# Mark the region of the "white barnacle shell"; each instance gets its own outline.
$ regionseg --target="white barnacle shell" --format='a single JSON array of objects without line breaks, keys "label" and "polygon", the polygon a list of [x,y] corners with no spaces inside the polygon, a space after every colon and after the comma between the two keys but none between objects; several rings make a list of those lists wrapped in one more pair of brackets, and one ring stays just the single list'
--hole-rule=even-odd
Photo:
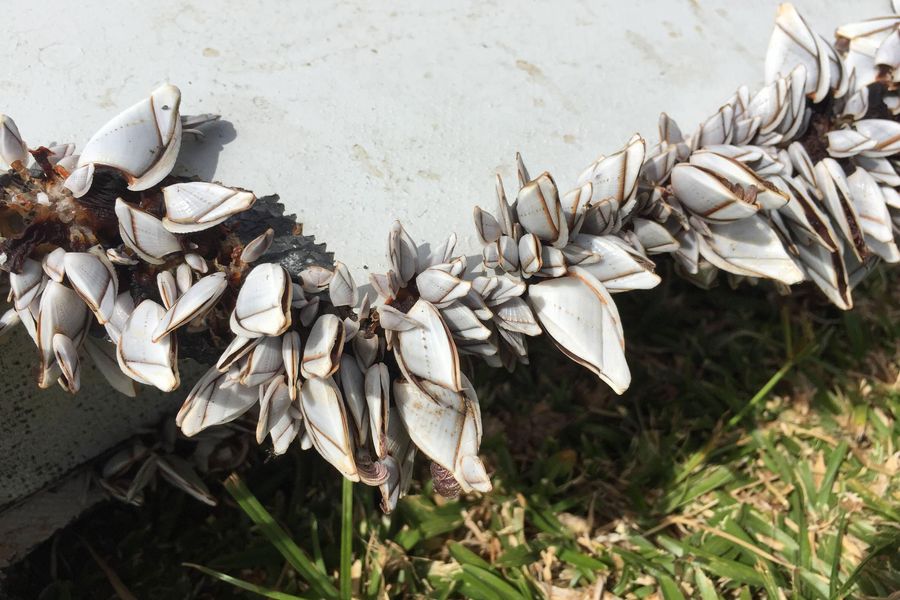
[{"label": "white barnacle shell", "polygon": [[[545,172],[540,175],[534,180],[527,183],[519,190],[515,206],[515,210],[518,221],[526,233],[532,233],[540,239],[556,247],[564,247],[568,240],[568,226],[561,204],[557,187],[551,175]],[[511,254],[512,250],[507,251],[501,246],[501,254]],[[516,240],[510,239],[512,249],[516,248]],[[517,259],[514,266],[518,266]]]},{"label": "white barnacle shell", "polygon": [[369,274],[369,280],[376,293],[387,302],[393,301],[400,288],[400,286],[393,271],[389,271],[387,274],[373,273]]},{"label": "white barnacle shell", "polygon": [[113,312],[105,326],[107,333],[114,344],[118,344],[122,330],[128,318],[134,310],[134,300],[129,292],[122,292],[116,297],[113,309]]},{"label": "white barnacle shell", "polygon": [[[38,339],[35,316],[30,308],[26,307],[25,309],[21,310],[14,309],[19,319],[19,320],[26,332],[35,344],[38,344]],[[33,304],[39,304],[36,300]]]},{"label": "white barnacle shell", "polygon": [[299,386],[301,351],[301,341],[300,334],[295,331],[288,331],[282,337],[282,360],[285,371],[286,383],[287,383],[291,400],[296,400],[298,392]]},{"label": "white barnacle shell", "polygon": [[477,206],[474,209],[474,217],[476,232],[480,241],[484,245],[497,241],[503,233],[500,224],[494,216]]},{"label": "white barnacle shell", "polygon": [[52,144],[48,149],[50,152],[47,156],[48,162],[52,165],[57,165],[62,160],[68,158],[73,157],[75,149],[75,144],[71,143]]},{"label": "white barnacle shell", "polygon": [[493,307],[505,302],[510,298],[522,296],[526,290],[526,285],[524,282],[515,280],[507,277],[476,277],[473,283],[473,289],[477,288],[478,293],[482,295],[487,306]]},{"label": "white barnacle shell", "polygon": [[207,273],[209,269],[206,260],[200,255],[196,253],[191,252],[184,254],[185,264],[189,269],[197,272],[203,274]]},{"label": "white barnacle shell", "polygon": [[761,277],[776,280],[790,286],[805,280],[804,274],[787,251],[777,233],[767,220],[757,214],[745,219],[725,224],[713,224],[709,226],[709,236],[699,236],[699,250],[701,255],[714,265],[726,272],[752,277]]},{"label": "white barnacle shell", "polygon": [[845,117],[849,117],[855,120],[862,119],[868,111],[869,107],[869,90],[867,87],[858,90],[847,98],[842,111],[841,116]]},{"label": "white barnacle shell", "polygon": [[566,258],[564,253],[560,249],[544,245],[541,248],[541,268],[539,275],[547,277],[558,277],[563,275],[566,270]]},{"label": "white barnacle shell", "polygon": [[875,157],[886,157],[900,152],[900,123],[886,119],[864,119],[855,122],[853,126],[857,132],[875,142],[874,146],[861,151],[862,156]]},{"label": "white barnacle shell", "polygon": [[839,163],[833,159],[827,157],[818,162],[814,168],[816,187],[822,196],[822,200],[836,227],[841,233],[847,242],[850,249],[859,260],[863,260],[868,253],[859,216],[850,193],[849,185],[844,172]]},{"label": "white barnacle shell", "polygon": [[64,389],[72,393],[76,393],[80,388],[80,361],[78,355],[77,349],[72,339],[61,333],[56,333],[52,339],[52,348],[55,359],[61,370],[61,375],[60,382]]},{"label": "white barnacle shell", "polygon": [[303,327],[310,327],[315,320],[319,313],[320,303],[320,299],[317,295],[308,300],[300,310],[300,322]]},{"label": "white barnacle shell", "polygon": [[874,63],[877,65],[886,67],[891,70],[895,82],[898,76],[896,72],[900,65],[900,30],[895,27],[893,31],[883,40],[875,54]]},{"label": "white barnacle shell", "polygon": [[372,309],[370,297],[368,292],[363,295],[363,297],[356,310],[358,321],[364,321],[369,319]]},{"label": "white barnacle shell", "polygon": [[[498,173],[495,178],[495,189],[498,207],[497,220],[503,235],[514,236],[514,223],[512,214],[512,210],[507,200],[502,180]],[[524,165],[519,169],[520,185],[528,181],[527,176],[522,182],[521,177],[524,170]],[[521,166],[521,157],[517,152],[517,160]]]},{"label": "white barnacle shell", "polygon": [[662,112],[658,120],[658,134],[661,141],[671,144],[678,144],[684,142],[684,137],[682,132],[676,121],[666,113]]},{"label": "white barnacle shell", "polygon": [[25,310],[38,295],[43,288],[45,277],[41,263],[27,257],[22,265],[21,273],[10,272],[9,279],[11,291],[14,302],[14,307],[18,310]]},{"label": "white barnacle shell", "polygon": [[291,311],[292,289],[290,277],[284,267],[271,263],[263,263],[253,268],[243,281],[230,322],[232,332],[243,337],[279,336],[291,326]]},{"label": "white barnacle shell", "polygon": [[256,433],[257,443],[261,443],[267,435],[271,436],[275,456],[286,452],[290,444],[297,436],[302,425],[302,420],[294,417],[292,413],[292,403],[287,384],[282,377],[278,377],[264,388],[260,387],[260,411]]},{"label": "white barnacle shell", "polygon": [[244,386],[253,387],[267,384],[283,370],[284,366],[282,350],[282,342],[280,337],[266,337],[249,352],[240,372],[239,383]]},{"label": "white barnacle shell", "polygon": [[747,109],[752,118],[759,119],[758,140],[762,134],[771,134],[783,120],[790,108],[787,85],[783,78],[779,78],[758,90],[751,99]]},{"label": "white barnacle shell", "polygon": [[708,151],[693,152],[690,158],[690,164],[705,169],[726,180],[732,184],[738,184],[747,189],[751,186],[757,190],[756,200],[762,208],[771,210],[779,208],[787,203],[788,196],[772,184],[759,177],[749,168],[737,160]]},{"label": "white barnacle shell", "polygon": [[461,390],[452,391],[429,382],[423,382],[421,386],[401,380],[395,381],[393,387],[395,401],[400,415],[412,440],[429,458],[452,474],[464,492],[478,491],[487,492],[491,490],[491,485],[483,464],[478,455],[482,434],[480,408],[473,387],[463,375]]},{"label": "white barnacle shell", "polygon": [[524,186],[528,182],[532,179],[531,178],[522,158],[521,153],[517,152],[516,155],[517,175],[520,188]]},{"label": "white barnacle shell", "polygon": [[709,145],[726,144],[731,143],[734,121],[734,108],[729,104],[724,104],[719,110],[700,125],[697,131],[692,138],[692,146],[697,148]]},{"label": "white barnacle shell", "polygon": [[453,231],[447,238],[433,249],[429,254],[428,258],[422,266],[426,267],[444,264],[455,264],[455,262],[461,260],[463,264],[463,269],[465,266],[465,259],[462,257],[453,258],[453,254],[455,250],[457,242],[457,235]]},{"label": "white barnacle shell", "polygon": [[47,276],[51,279],[59,283],[63,281],[65,274],[65,268],[64,259],[66,255],[66,251],[62,248],[58,247],[46,255],[42,260],[42,267]]},{"label": "white barnacle shell", "polygon": [[523,276],[527,277],[540,271],[542,267],[542,254],[540,241],[534,234],[528,233],[522,236],[519,240],[518,247],[518,257]]},{"label": "white barnacle shell", "polygon": [[652,148],[647,152],[647,156],[641,168],[640,177],[648,183],[655,185],[663,185],[668,178],[672,168],[677,161],[678,157],[678,146],[662,142]]},{"label": "white barnacle shell", "polygon": [[405,286],[418,270],[418,252],[416,244],[403,227],[399,221],[395,221],[389,233],[388,250],[388,258],[392,265],[392,269],[397,276],[401,287]]},{"label": "white barnacle shell", "polygon": [[674,167],[671,174],[672,188],[678,200],[693,213],[707,221],[722,223],[745,218],[759,211],[759,205],[746,199],[734,191],[731,184],[724,178],[706,169],[688,164],[682,163]]},{"label": "white barnacle shell", "polygon": [[441,315],[455,339],[465,341],[483,341],[488,339],[491,335],[491,330],[483,324],[474,311],[465,305],[460,301],[454,301],[447,306],[441,308]]},{"label": "white barnacle shell", "polygon": [[163,391],[172,391],[179,386],[179,376],[177,364],[177,339],[167,334],[154,343],[153,333],[166,313],[165,309],[154,301],[147,299],[137,306],[128,318],[121,332],[117,348],[117,358],[122,371],[137,382],[152,385]]},{"label": "white barnacle shell", "polygon": [[676,251],[680,245],[677,239],[661,224],[647,219],[638,218],[634,218],[632,222],[633,226],[633,230],[647,254],[653,254],[668,253]]},{"label": "white barnacle shell", "polygon": [[522,287],[522,292],[515,295],[521,295],[525,289],[525,284],[522,282],[516,282],[510,278],[494,276],[477,276],[472,282],[472,291],[480,297],[486,299],[491,296],[495,289],[499,288],[504,282],[510,282],[509,285],[514,286],[518,283]]},{"label": "white barnacle shell", "polygon": [[344,476],[352,481],[359,481],[359,475],[355,462],[353,444],[347,419],[346,410],[340,391],[331,377],[323,378],[315,377],[306,381],[302,387],[300,404],[307,432],[316,450]]},{"label": "white barnacle shell", "polygon": [[697,275],[699,271],[699,251],[697,239],[697,232],[693,230],[682,230],[675,235],[679,243],[679,247],[672,255],[676,262],[678,267],[682,268],[688,275]]},{"label": "white barnacle shell", "polygon": [[18,129],[13,119],[4,114],[0,114],[0,158],[10,166],[17,162],[21,163],[23,167],[27,166],[29,155],[26,143],[22,139]]},{"label": "white barnacle shell", "polygon": [[381,338],[376,335],[371,335],[361,334],[354,337],[351,342],[357,363],[360,369],[366,369],[377,360],[381,346]]},{"label": "white barnacle shell", "polygon": [[388,478],[380,487],[382,498],[381,508],[389,513],[395,508],[400,497],[404,495],[408,489],[411,481],[412,469],[417,447],[412,443],[395,406],[390,411],[392,416],[389,420],[387,433],[388,455],[382,462],[388,471]]},{"label": "white barnacle shell", "polygon": [[[579,176],[578,183],[582,184],[588,182],[592,184],[592,197],[591,204],[595,206],[599,204],[609,206],[608,211],[599,211],[609,219],[610,214],[618,216],[620,209],[628,213],[636,195],[638,179],[646,152],[646,145],[642,137],[636,134],[628,142],[622,150],[612,155],[600,158]],[[589,214],[586,219],[591,219]]]},{"label": "white barnacle shell", "polygon": [[798,244],[797,248],[799,257],[810,280],[812,280],[835,306],[844,310],[850,310],[853,306],[847,270],[843,259],[837,251],[832,251],[818,244]]},{"label": "white barnacle shell", "polygon": [[466,295],[471,287],[471,283],[461,279],[441,268],[441,264],[423,270],[416,278],[416,285],[421,297],[434,304],[442,304],[451,302]]},{"label": "white barnacle shell", "polygon": [[407,314],[400,311],[390,305],[383,305],[378,308],[379,324],[384,330],[397,332],[409,330],[423,326],[417,320]]},{"label": "white barnacle shell", "polygon": [[118,248],[108,248],[105,252],[110,262],[117,265],[132,266],[137,265],[139,261],[133,258],[125,252]]},{"label": "white barnacle shell", "polygon": [[[867,245],[871,252],[879,257],[887,263],[896,263],[900,262],[900,249],[894,241],[886,242],[879,241],[870,237],[866,238]],[[854,280],[857,284],[861,280],[859,275],[853,276],[849,270],[853,265],[848,260],[848,278],[851,278],[851,284],[855,286]],[[864,271],[867,265],[861,265]]]},{"label": "white barnacle shell", "polygon": [[163,193],[166,211],[162,222],[167,230],[177,233],[186,233],[200,231],[216,226],[234,215],[249,209],[257,199],[251,192],[206,182],[184,182],[163,187]]},{"label": "white barnacle shell", "polygon": [[894,214],[896,210],[900,210],[900,193],[894,187],[880,186],[881,191],[885,202],[889,209],[895,209],[891,211],[893,214],[894,221],[896,224],[898,215]]},{"label": "white barnacle shell", "polygon": [[497,242],[484,248],[487,249],[496,247],[496,258],[497,266],[503,271],[507,273],[516,273],[519,269],[518,247],[514,237],[508,236],[502,236]]},{"label": "white barnacle shell", "polygon": [[220,373],[215,367],[208,370],[195,385],[176,416],[176,424],[185,436],[192,436],[209,427],[229,422],[239,417],[252,407],[258,400],[258,389],[239,385],[224,386],[228,374]]},{"label": "white barnacle shell", "polygon": [[115,210],[118,220],[120,234],[125,244],[145,261],[152,264],[162,264],[165,256],[182,250],[180,241],[164,227],[161,221],[149,213],[129,205],[119,198],[115,202]]},{"label": "white barnacle shell", "polygon": [[174,280],[177,288],[177,295],[180,295],[186,292],[193,284],[193,273],[194,271],[187,262],[185,262],[178,265],[175,270]]},{"label": "white barnacle shell", "polygon": [[888,39],[895,34],[900,20],[896,14],[843,25],[836,30],[836,37],[849,41],[845,59],[845,71],[852,72],[855,80],[855,88],[862,88],[877,80],[879,73],[879,64],[890,67],[891,60],[888,55],[893,53],[893,47],[895,42]]},{"label": "white barnacle shell", "polygon": [[274,240],[274,229],[270,228],[249,242],[242,251],[240,260],[247,263],[254,262],[264,255],[270,248]]},{"label": "white barnacle shell", "polygon": [[888,262],[895,262],[896,249],[894,245],[894,237],[891,216],[880,187],[871,175],[863,169],[857,169],[847,179],[850,194],[855,208],[860,218],[860,224],[868,245],[871,249]]},{"label": "white barnacle shell", "polygon": [[[70,173],[76,169],[79,156],[75,154],[60,157],[57,162],[53,163],[54,157],[49,157],[50,162],[60,169],[60,173]],[[86,181],[89,183],[93,176],[93,165],[88,165],[90,173],[87,173]],[[68,177],[64,183],[65,187],[69,187]]]},{"label": "white barnacle shell", "polygon": [[563,212],[565,216],[570,237],[581,229],[586,214],[586,210],[591,200],[593,193],[593,186],[591,182],[585,182],[578,187],[566,193],[561,201]]},{"label": "white barnacle shell", "polygon": [[507,300],[494,308],[494,320],[498,326],[505,330],[531,336],[535,336],[540,335],[541,329],[536,321],[531,309],[527,303],[520,297],[515,297]]},{"label": "white barnacle shell", "polygon": [[827,216],[816,202],[810,196],[808,186],[800,179],[796,177],[778,180],[785,185],[791,196],[789,203],[778,211],[770,213],[770,217],[776,214],[778,219],[782,219],[788,227],[790,237],[803,243],[816,243],[833,252],[838,251],[839,247],[838,239]]},{"label": "white barnacle shell", "polygon": [[170,305],[153,332],[152,339],[155,342],[187,323],[195,319],[203,316],[211,309],[227,287],[227,282],[225,273],[218,272],[207,276],[200,279]]},{"label": "white barnacle shell", "polygon": [[323,314],[317,319],[308,336],[301,361],[300,372],[306,378],[318,377],[325,378],[335,373],[340,366],[340,360],[343,349],[345,336],[344,325],[338,317],[332,314]]},{"label": "white barnacle shell", "polygon": [[128,188],[135,191],[148,189],[158,183],[169,174],[177,158],[181,142],[182,127],[179,114],[180,92],[176,86],[163,85],[152,92],[150,97],[139,102],[115,117],[94,134],[83,149],[72,177],[80,173],[79,185],[69,187],[78,196],[90,189],[90,178],[84,169],[91,169],[95,166],[107,166],[121,171],[128,182]]},{"label": "white barnacle shell", "polygon": [[482,260],[485,268],[490,269],[495,269],[500,266],[501,252],[500,254],[499,239],[498,241],[492,242],[484,246],[482,250]]},{"label": "white barnacle shell", "polygon": [[329,295],[332,305],[337,307],[344,306],[355,306],[358,301],[358,291],[349,269],[344,263],[339,261],[335,263],[334,275],[330,280],[328,285]]},{"label": "white barnacle shell", "polygon": [[312,265],[300,271],[299,275],[302,289],[305,293],[314,294],[324,291],[328,286],[331,280],[334,275],[333,271],[321,266],[316,265]]},{"label": "white barnacle shell", "polygon": [[828,72],[821,72],[820,65],[819,47],[816,36],[791,4],[785,3],[779,7],[772,36],[770,40],[765,63],[765,78],[767,83],[773,82],[779,78],[787,75],[799,64],[803,65],[808,73],[804,93],[813,95],[813,99],[816,103],[824,98],[824,92],[820,96],[817,90],[820,78],[829,76]]},{"label": "white barnacle shell", "polygon": [[[794,142],[789,145],[787,150],[788,156],[793,167],[798,176],[802,177],[808,185],[815,186],[814,166],[810,157],[804,146],[798,142]],[[765,207],[764,203],[760,202],[761,205]],[[760,196],[757,196],[758,201]]]},{"label": "white barnacle shell", "polygon": [[368,411],[365,394],[365,380],[356,359],[350,353],[344,353],[341,358],[339,373],[341,386],[346,404],[348,407],[355,426],[356,442],[359,447],[364,446],[368,438],[369,427],[368,420]]},{"label": "white barnacle shell", "polygon": [[385,458],[389,451],[388,446],[387,433],[389,425],[390,401],[390,378],[387,366],[383,363],[376,363],[367,369],[364,378],[364,393],[373,445],[377,456],[381,459]]},{"label": "white barnacle shell", "polygon": [[617,394],[623,393],[629,386],[631,377],[624,353],[624,336],[616,305],[604,286],[583,267],[570,267],[565,276],[547,280],[529,286],[529,301],[542,327],[562,351],[575,361],[591,370],[612,387]]},{"label": "white barnacle shell", "polygon": [[74,197],[79,198],[85,195],[89,190],[93,180],[95,170],[95,166],[92,162],[83,166],[74,168],[67,177],[64,183],[65,187],[71,191]]},{"label": "white barnacle shell", "polygon": [[168,310],[174,303],[180,294],[179,289],[175,277],[171,271],[160,271],[157,275],[157,286],[163,306]]},{"label": "white barnacle shell", "polygon": [[40,297],[36,321],[36,339],[41,359],[39,386],[44,389],[51,385],[59,372],[54,355],[53,339],[56,334],[62,334],[79,344],[86,333],[89,320],[89,313],[85,305],[73,290],[55,281],[49,281]]},{"label": "white barnacle shell", "polygon": [[883,186],[900,187],[900,176],[891,161],[886,158],[874,157],[856,156],[853,160],[856,165],[864,169]]},{"label": "white barnacle shell", "polygon": [[73,288],[92,311],[100,324],[106,324],[112,316],[118,294],[118,279],[113,266],[103,252],[69,252],[64,256],[65,273]]},{"label": "white barnacle shell", "polygon": [[[738,119],[735,123],[732,135],[732,142],[738,144],[745,144],[750,142],[757,134],[761,123],[761,119],[755,116],[750,118]],[[802,119],[797,119],[797,123],[802,123]]]},{"label": "white barnacle shell", "polygon": [[396,336],[395,356],[401,369],[409,380],[426,380],[454,391],[460,391],[461,385],[458,354],[450,332],[440,315],[439,311],[428,301],[419,299],[406,314],[410,318],[418,322],[420,326],[398,332]]},{"label": "white barnacle shell", "polygon": [[361,326],[360,321],[353,316],[347,316],[342,321],[345,337],[345,343],[351,341],[359,333]]},{"label": "white barnacle shell", "polygon": [[264,339],[262,336],[253,338],[249,338],[241,336],[236,336],[229,344],[220,356],[216,364],[216,369],[223,373],[227,372],[233,366],[239,361]]},{"label": "white barnacle shell", "polygon": [[654,272],[655,266],[653,262],[616,236],[597,236],[585,234],[580,234],[574,238],[574,243],[601,257],[599,262],[586,264],[582,263],[582,268],[600,281],[607,292],[614,293],[642,289],[650,289],[658,285],[662,279]]},{"label": "white barnacle shell", "polygon": [[857,131],[850,129],[839,129],[826,132],[828,154],[832,156],[838,158],[853,156],[875,148],[877,144],[876,140],[870,138]]}]

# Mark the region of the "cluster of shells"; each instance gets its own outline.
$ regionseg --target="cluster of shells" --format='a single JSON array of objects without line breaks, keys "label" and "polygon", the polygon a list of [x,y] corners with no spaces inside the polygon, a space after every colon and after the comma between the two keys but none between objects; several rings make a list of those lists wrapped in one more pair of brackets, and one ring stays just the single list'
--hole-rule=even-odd
[{"label": "cluster of shells", "polygon": [[[839,27],[834,45],[812,31],[791,5],[780,6],[765,62],[765,86],[753,94],[744,86],[688,137],[665,113],[660,118],[659,143],[649,148],[637,134],[619,152],[596,159],[565,194],[547,172],[533,177],[518,157],[518,190],[511,204],[498,176],[495,213],[475,208],[475,228],[483,247],[481,265],[470,271],[453,235],[437,246],[419,246],[398,222],[388,234],[389,272],[370,276],[370,293],[362,293],[343,263],[294,265],[264,259],[276,236],[272,228],[246,241],[234,227],[258,199],[246,190],[170,176],[184,136],[215,117],[181,117],[179,89],[166,84],[101,128],[77,156],[71,143],[29,150],[11,119],[1,117],[0,152],[11,168],[2,180],[0,267],[9,273],[11,308],[1,317],[4,331],[20,322],[39,348],[38,386],[79,390],[81,361],[87,355],[114,388],[133,397],[138,383],[169,392],[179,388],[178,346],[199,335],[219,356],[187,395],[175,422],[186,437],[253,413],[258,443],[269,437],[276,454],[294,444],[315,449],[346,478],[380,487],[383,508],[389,512],[408,487],[417,450],[431,461],[436,490],[449,494],[490,490],[490,480],[478,453],[483,428],[475,389],[460,368],[460,354],[510,369],[528,359],[527,337],[546,333],[562,351],[621,393],[630,385],[623,329],[612,294],[655,287],[660,280],[651,257],[669,253],[678,273],[705,288],[723,271],[732,282],[771,280],[781,292],[808,280],[840,309],[852,308],[852,289],[878,261],[900,261],[894,234],[900,223],[899,177],[894,156],[900,148],[900,16],[892,15]],[[161,472],[190,491],[191,474],[167,464]],[[119,456],[116,468],[135,464]]]}]

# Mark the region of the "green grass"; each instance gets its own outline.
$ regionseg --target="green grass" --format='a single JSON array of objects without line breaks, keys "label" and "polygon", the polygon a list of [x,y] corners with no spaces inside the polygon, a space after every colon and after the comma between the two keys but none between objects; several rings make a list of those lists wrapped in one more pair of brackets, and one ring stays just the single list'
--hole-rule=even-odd
[{"label": "green grass", "polygon": [[[703,292],[677,280],[651,292],[618,295],[635,383],[625,396],[615,397],[590,374],[562,359],[554,349],[535,342],[531,367],[510,373],[476,368],[485,426],[483,449],[496,488],[491,494],[448,501],[433,495],[424,462],[416,467],[419,482],[393,515],[381,515],[375,491],[360,485],[342,485],[336,473],[314,455],[293,448],[286,456],[270,459],[261,451],[238,476],[210,486],[222,502],[212,509],[164,486],[149,495],[142,510],[111,503],[93,511],[8,572],[6,585],[12,598],[116,598],[110,573],[136,598],[313,598],[352,597],[511,598],[800,598],[887,597],[900,588],[900,437],[896,420],[900,406],[900,279],[877,272],[857,295],[857,310],[846,314],[827,307],[812,293],[780,298],[761,286]],[[104,566],[84,550],[89,542]]]}]

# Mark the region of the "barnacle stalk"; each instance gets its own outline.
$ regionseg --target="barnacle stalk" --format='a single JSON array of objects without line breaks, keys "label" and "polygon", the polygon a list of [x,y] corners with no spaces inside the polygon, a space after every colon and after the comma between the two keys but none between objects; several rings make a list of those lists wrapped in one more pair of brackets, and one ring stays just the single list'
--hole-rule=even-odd
[{"label": "barnacle stalk", "polygon": [[[561,351],[622,394],[630,384],[624,332],[613,295],[658,285],[655,261],[669,254],[678,274],[706,288],[723,272],[731,284],[769,280],[781,293],[809,281],[840,309],[853,308],[852,290],[878,261],[900,262],[895,233],[900,225],[900,177],[894,157],[900,149],[900,16],[892,15],[842,26],[833,45],[812,31],[791,4],[780,6],[765,62],[765,86],[753,94],[745,85],[688,136],[664,113],[659,120],[659,142],[649,147],[639,134],[620,150],[593,162],[564,194],[548,172],[533,177],[518,156],[518,188],[511,203],[498,176],[494,213],[475,208],[475,229],[483,247],[480,269],[472,273],[452,234],[439,246],[419,246],[398,222],[389,230],[387,249],[389,272],[369,278],[377,298],[361,294],[348,268],[313,243],[273,199],[258,199],[248,190],[171,176],[183,136],[215,117],[182,117],[179,89],[167,84],[107,123],[77,155],[72,143],[28,149],[12,119],[0,115],[0,153],[11,169],[0,178],[0,268],[9,273],[11,307],[0,319],[2,332],[21,322],[39,349],[39,385],[78,391],[81,359],[90,357],[116,390],[134,396],[137,383],[172,392],[180,387],[178,358],[189,354],[210,366],[188,394],[175,422],[185,436],[202,436],[213,426],[251,418],[259,444],[269,437],[276,455],[295,443],[314,449],[347,479],[379,487],[384,511],[391,511],[408,488],[417,451],[429,458],[436,490],[447,495],[492,489],[487,471],[478,454],[482,432],[480,408],[474,386],[459,366],[463,354],[509,369],[528,360],[527,338],[546,333]],[[205,501],[209,495],[178,459],[143,445],[113,459],[101,479],[111,492],[132,502],[155,471]]]}]

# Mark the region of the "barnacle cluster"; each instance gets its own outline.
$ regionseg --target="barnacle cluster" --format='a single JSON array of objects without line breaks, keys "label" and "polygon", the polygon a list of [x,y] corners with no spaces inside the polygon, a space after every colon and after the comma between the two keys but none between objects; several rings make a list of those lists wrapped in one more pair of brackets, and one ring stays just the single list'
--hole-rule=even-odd
[{"label": "barnacle cluster", "polygon": [[[431,462],[437,490],[450,494],[491,489],[489,477],[479,455],[481,416],[475,389],[460,367],[460,355],[467,354],[508,369],[528,359],[527,337],[546,333],[562,351],[621,393],[630,385],[623,329],[612,294],[658,285],[653,256],[671,255],[681,276],[709,287],[721,270],[733,283],[771,279],[781,292],[809,280],[842,310],[852,308],[852,289],[878,261],[900,262],[894,233],[900,222],[899,177],[893,157],[900,148],[900,16],[892,15],[839,27],[834,45],[813,32],[790,4],[780,7],[765,64],[766,85],[753,94],[744,86],[688,137],[663,113],[658,143],[650,148],[637,134],[619,152],[596,159],[565,194],[547,172],[533,178],[518,157],[519,190],[510,204],[498,176],[496,213],[475,209],[476,232],[484,247],[479,271],[470,272],[453,236],[426,251],[396,222],[388,235],[389,272],[370,276],[372,296],[360,292],[348,268],[308,241],[274,202],[242,189],[170,176],[183,135],[215,117],[181,117],[179,90],[167,84],[105,125],[77,156],[71,143],[29,150],[9,117],[0,121],[0,153],[11,168],[2,178],[0,268],[8,272],[12,307],[1,317],[3,330],[21,321],[39,349],[39,385],[78,391],[80,364],[86,354],[116,389],[133,396],[137,382],[171,392],[179,387],[178,349],[210,364],[175,417],[179,429],[188,437],[253,414],[258,443],[270,436],[275,454],[285,452],[291,443],[314,448],[345,477],[381,488],[383,509],[390,511],[409,485],[414,457],[420,450]],[[152,460],[163,475],[190,491],[192,478],[157,451]]]}]

